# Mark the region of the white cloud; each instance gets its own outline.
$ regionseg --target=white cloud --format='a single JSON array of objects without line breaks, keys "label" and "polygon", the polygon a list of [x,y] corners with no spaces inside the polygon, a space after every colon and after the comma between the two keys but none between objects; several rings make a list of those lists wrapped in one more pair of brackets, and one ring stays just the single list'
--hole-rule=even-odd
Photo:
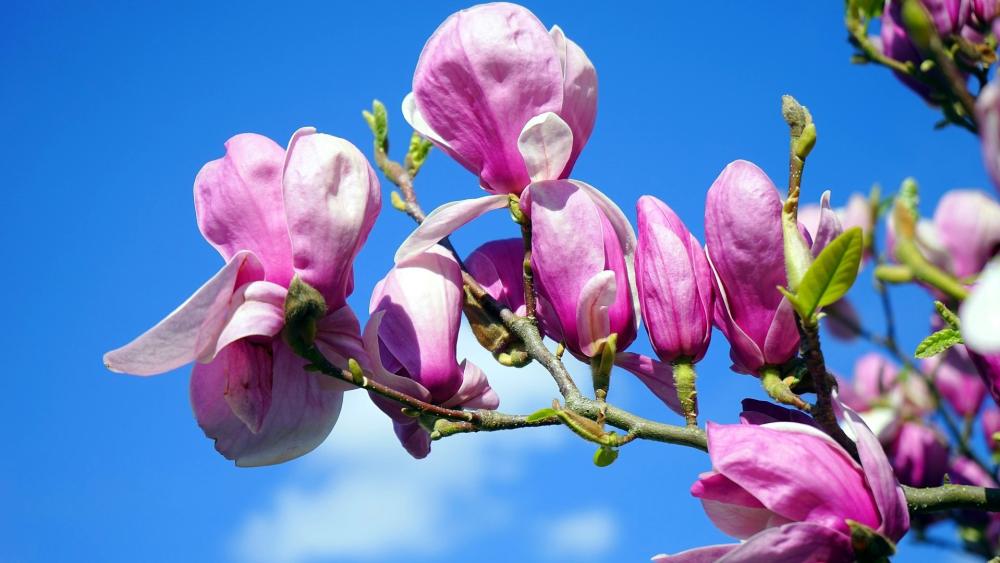
[{"label": "white cloud", "polygon": [[618,533],[615,519],[606,511],[594,509],[570,515],[551,523],[546,531],[546,536],[543,540],[547,553],[554,558],[562,559],[571,557],[578,558],[596,558],[607,553],[614,547]]},{"label": "white cloud", "polygon": [[[434,443],[431,455],[423,460],[413,460],[399,445],[388,418],[375,408],[363,393],[353,392],[348,393],[340,420],[327,442],[309,456],[298,472],[276,490],[272,506],[249,515],[233,537],[231,547],[236,560],[248,562],[301,563],[343,558],[382,560],[401,551],[414,555],[436,555],[470,543],[480,534],[491,533],[504,526],[515,525],[516,498],[497,498],[490,493],[496,484],[513,482],[523,477],[529,451],[568,444],[568,432],[556,427],[449,437]],[[548,405],[558,393],[549,375],[536,365],[524,369],[502,368],[475,341],[470,331],[464,327],[459,338],[459,351],[485,370],[501,399],[502,411],[526,413]],[[475,522],[445,517],[461,506],[476,506]],[[586,367],[575,364],[574,377],[590,377]],[[610,545],[614,535],[606,531],[600,546]],[[436,526],[447,520],[448,532],[442,533]],[[544,548],[551,539],[539,538]]]}]

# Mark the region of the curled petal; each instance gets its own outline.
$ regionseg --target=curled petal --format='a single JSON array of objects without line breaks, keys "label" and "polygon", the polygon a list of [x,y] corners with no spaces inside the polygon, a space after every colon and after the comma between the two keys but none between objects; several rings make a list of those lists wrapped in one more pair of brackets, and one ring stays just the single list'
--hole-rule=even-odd
[{"label": "curled petal", "polygon": [[278,334],[284,326],[284,302],[287,291],[285,287],[266,281],[257,281],[245,285],[239,288],[230,300],[231,313],[222,332],[210,354],[207,353],[197,359],[204,363],[210,361],[220,350],[239,339],[257,336],[270,338]]},{"label": "curled petal", "polygon": [[770,563],[799,563],[804,562],[821,563],[849,563],[855,560],[854,550],[849,536],[831,528],[808,522],[796,522],[777,527],[767,529],[755,535],[719,560],[720,563],[754,563],[766,561]]},{"label": "curled petal", "polygon": [[[431,394],[424,386],[410,378],[397,375],[386,370],[381,359],[379,336],[379,331],[382,319],[385,314],[385,311],[375,311],[371,315],[363,333],[363,339],[365,350],[369,358],[371,368],[371,377],[376,381],[403,393],[427,402],[431,400]],[[393,412],[398,414],[400,406],[396,403],[391,403],[393,407]]]},{"label": "curled petal", "polygon": [[443,205],[431,212],[400,246],[395,255],[395,263],[398,264],[410,258],[428,250],[463,225],[487,212],[505,207],[509,201],[507,195],[492,195],[479,198],[451,202]]},{"label": "curled petal", "polygon": [[226,154],[223,158],[207,163],[197,175],[194,185],[194,199],[198,226],[205,238],[228,260],[241,250],[252,251],[264,266],[267,280],[286,287],[292,278],[291,250],[282,195],[282,167],[286,152],[272,140],[257,134],[241,134],[231,138],[225,143]]},{"label": "curled petal", "polygon": [[524,245],[521,238],[512,238],[487,242],[476,249],[467,256],[464,262],[467,270],[494,299],[521,315],[525,314],[523,275]]},{"label": "curled petal", "polygon": [[827,190],[821,196],[820,210],[816,229],[810,232],[813,239],[811,249],[813,256],[817,256],[829,243],[838,236],[843,233],[844,229],[839,218],[830,205],[830,196],[831,192]]},{"label": "curled petal", "polygon": [[105,354],[104,361],[107,368],[116,372],[137,375],[151,375],[161,373],[177,368],[214,351],[216,343],[225,326],[231,298],[237,283],[242,278],[263,279],[263,269],[258,259],[247,250],[236,253],[225,266],[180,306],[155,326],[125,346]]},{"label": "curled petal", "polygon": [[485,373],[477,366],[469,360],[463,360],[460,366],[463,374],[463,381],[461,387],[452,398],[444,402],[442,406],[450,408],[460,407],[472,409],[485,409],[494,410],[499,407],[499,397],[490,386]]},{"label": "curled petal", "polygon": [[381,206],[380,186],[375,174],[364,155],[348,141],[329,135],[316,133],[314,128],[302,128],[293,135],[287,152],[283,177],[285,210],[287,214],[295,270],[304,280],[322,293],[329,308],[340,308],[353,287],[353,261],[371,230]]},{"label": "curled petal", "polygon": [[558,179],[570,158],[573,146],[573,131],[556,113],[548,112],[529,119],[518,137],[518,147],[532,182]]},{"label": "curled petal", "polygon": [[637,376],[643,384],[667,406],[677,414],[684,414],[674,383],[672,367],[668,364],[654,360],[646,356],[628,352],[620,352],[616,355],[615,364]]},{"label": "curled petal", "polygon": [[617,287],[614,272],[604,270],[594,275],[581,289],[576,314],[576,324],[579,337],[579,349],[590,358],[598,353],[599,344],[610,335],[610,320],[608,312],[609,307],[614,303]]},{"label": "curled petal", "polygon": [[[236,360],[228,356],[232,354],[247,354],[247,345],[232,345],[226,348],[209,364],[197,364],[192,373],[190,392],[192,403],[198,423],[208,437],[214,439],[216,449],[227,458],[235,461],[238,466],[258,466],[276,464],[293,459],[311,451],[325,439],[337,421],[342,405],[343,393],[329,384],[331,380],[328,376],[305,371],[305,362],[280,341],[274,341],[273,348],[260,350],[251,357]],[[267,370],[266,361],[270,361],[272,370],[271,403],[257,431],[253,432],[225,399],[229,379],[226,372],[227,367],[242,363],[261,362],[254,370]]]}]

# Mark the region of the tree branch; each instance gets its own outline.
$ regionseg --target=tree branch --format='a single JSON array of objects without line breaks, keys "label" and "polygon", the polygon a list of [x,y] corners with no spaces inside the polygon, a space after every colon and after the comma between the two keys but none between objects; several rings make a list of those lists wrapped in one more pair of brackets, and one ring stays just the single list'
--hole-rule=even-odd
[{"label": "tree branch", "polygon": [[1000,489],[948,484],[937,487],[927,488],[917,488],[902,486],[910,512],[916,514],[934,512],[955,509],[970,509],[994,512],[1000,512]]}]

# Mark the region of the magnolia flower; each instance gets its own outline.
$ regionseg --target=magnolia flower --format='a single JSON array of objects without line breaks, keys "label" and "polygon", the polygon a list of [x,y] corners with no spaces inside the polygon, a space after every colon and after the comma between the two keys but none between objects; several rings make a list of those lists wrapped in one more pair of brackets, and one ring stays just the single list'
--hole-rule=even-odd
[{"label": "magnolia flower", "polygon": [[695,362],[702,359],[710,343],[714,305],[714,281],[704,250],[680,219],[665,203],[651,196],[642,196],[637,204],[639,233],[636,257],[636,278],[642,315],[654,349],[661,361],[670,362],[682,358]]},{"label": "magnolia flower", "polygon": [[[985,268],[968,298],[963,302],[959,310],[961,321],[961,334],[969,350],[982,354],[1000,354],[1000,317],[997,313],[1000,309],[1000,262],[994,262]],[[1000,395],[994,393],[994,397],[1000,400]]]},{"label": "magnolia flower", "polygon": [[735,161],[727,166],[711,186],[707,196],[705,222],[706,250],[710,264],[715,275],[716,293],[714,321],[730,343],[734,370],[744,373],[758,374],[766,366],[780,365],[793,357],[798,349],[799,337],[792,307],[776,288],[787,285],[786,280],[781,221],[781,200],[775,186],[763,171],[748,161]]},{"label": "magnolia flower", "polygon": [[512,238],[487,242],[471,252],[464,261],[465,268],[493,298],[517,314],[526,315],[524,291],[524,244],[521,238]]},{"label": "magnolia flower", "polygon": [[[884,54],[899,61],[910,62],[919,67],[924,58],[921,52],[912,42],[903,23],[902,12],[902,0],[887,0],[881,20],[881,45]],[[961,32],[968,21],[970,13],[968,0],[920,0],[936,29],[938,35],[945,38]],[[930,88],[923,82],[905,74],[893,71],[897,78],[907,86],[930,103],[937,103]],[[932,70],[932,75],[939,75],[940,71]]]},{"label": "magnolia flower", "polygon": [[[365,348],[371,359],[373,378],[410,396],[448,408],[473,408],[496,409],[500,400],[490,386],[484,373],[474,364],[466,360],[460,363],[456,359],[457,337],[461,322],[462,296],[462,275],[459,265],[447,251],[439,246],[396,265],[374,289],[370,304],[371,317],[365,329]],[[372,393],[373,401],[392,419],[396,435],[406,450],[415,458],[424,458],[430,451],[430,435],[417,419],[405,415],[398,403]]]},{"label": "magnolia flower", "polygon": [[692,495],[700,499],[707,515],[721,531],[744,541],[738,544],[710,546],[687,551],[673,556],[661,555],[652,558],[657,563],[677,562],[742,561],[798,562],[803,561],[848,562],[856,560],[848,520],[861,524],[894,541],[902,537],[910,526],[906,501],[878,441],[854,412],[845,409],[839,414],[846,433],[857,445],[861,460],[860,464],[832,439],[813,425],[786,421],[752,424],[722,425],[708,422],[707,432],[712,471],[702,474],[691,488]]},{"label": "magnolia flower", "polygon": [[268,138],[252,134],[237,135],[227,142],[225,157],[205,164],[195,180],[195,204],[200,231],[228,263],[169,316],[131,343],[104,356],[105,364],[113,371],[142,375],[163,373],[196,360],[191,379],[191,399],[198,423],[224,456],[245,467],[283,462],[311,451],[326,438],[338,418],[346,384],[305,370],[306,361],[296,356],[279,336],[284,324],[284,300],[293,275],[316,288],[325,298],[327,314],[317,321],[316,345],[334,364],[345,366],[349,357],[363,359],[358,322],[345,300],[352,288],[352,264],[380,209],[380,188],[375,175],[362,153],[347,141],[304,128],[294,133],[287,152]]},{"label": "magnolia flower", "polygon": [[960,279],[969,278],[978,274],[995,254],[1000,246],[1000,204],[980,190],[951,190],[942,196],[935,210],[933,222],[937,237],[945,251],[944,257],[938,261],[938,265]]},{"label": "magnolia flower", "polygon": [[948,467],[949,457],[949,448],[946,440],[933,428],[918,421],[908,421],[901,424],[887,450],[887,454],[896,476],[902,484],[918,487],[928,487],[941,485]]},{"label": "magnolia flower", "polygon": [[527,125],[547,113],[559,120],[560,140],[567,150],[564,158],[552,168],[552,179],[567,177],[593,129],[596,114],[597,78],[594,67],[581,48],[567,38],[558,25],[547,31],[535,15],[521,5],[491,2],[454,13],[435,31],[422,50],[413,79],[413,92],[403,101],[403,113],[411,126],[480,178],[481,187],[494,194],[519,194],[532,181],[531,160],[539,156],[519,153],[519,144]]},{"label": "magnolia flower", "polygon": [[976,100],[976,114],[979,130],[982,154],[985,166],[993,182],[996,189],[1000,189],[1000,87],[994,79],[982,89]]},{"label": "magnolia flower", "polygon": [[894,417],[920,417],[934,410],[934,400],[924,380],[911,374],[903,378],[897,365],[880,354],[872,352],[862,356],[855,362],[854,375],[849,392],[845,390],[843,396],[844,402],[865,416],[873,410],[886,409],[892,411]]}]

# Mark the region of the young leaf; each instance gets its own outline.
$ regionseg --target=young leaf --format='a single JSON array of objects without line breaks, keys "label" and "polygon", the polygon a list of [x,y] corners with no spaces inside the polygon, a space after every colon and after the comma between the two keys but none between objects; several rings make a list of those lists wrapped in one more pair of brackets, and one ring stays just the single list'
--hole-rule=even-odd
[{"label": "young leaf", "polygon": [[835,302],[845,295],[856,279],[863,253],[863,234],[860,228],[856,227],[846,231],[829,243],[817,257],[804,275],[792,304],[803,319],[808,321],[821,308]]},{"label": "young leaf", "polygon": [[951,329],[960,330],[960,322],[958,316],[953,312],[943,303],[939,301],[935,301],[934,304],[936,310],[939,316],[948,324]]},{"label": "young leaf", "polygon": [[557,411],[552,408],[543,408],[527,416],[526,419],[527,422],[535,422],[551,417],[557,416]]},{"label": "young leaf", "polygon": [[929,358],[945,351],[955,345],[963,342],[959,331],[949,327],[933,333],[924,339],[917,347],[915,353],[915,357],[921,359]]}]

